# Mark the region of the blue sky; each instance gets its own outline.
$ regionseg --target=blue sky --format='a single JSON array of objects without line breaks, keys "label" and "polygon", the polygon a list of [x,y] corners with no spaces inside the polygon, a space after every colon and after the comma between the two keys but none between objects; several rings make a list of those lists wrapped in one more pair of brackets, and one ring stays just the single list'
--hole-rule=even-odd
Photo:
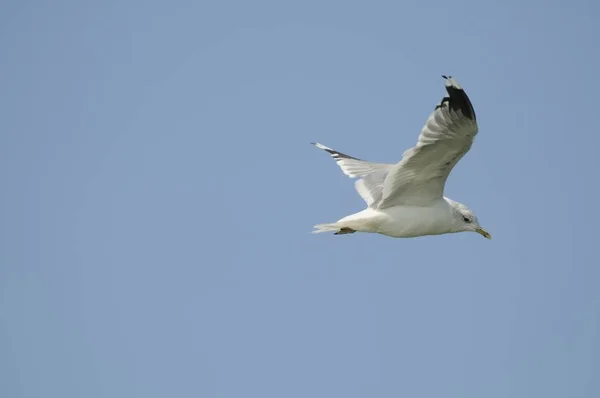
[{"label": "blue sky", "polygon": [[[0,396],[13,398],[178,397],[259,398],[378,397],[600,397],[600,309],[597,188],[599,131],[597,125],[600,5],[591,1],[400,2],[150,1],[12,1],[0,5],[0,186]],[[454,75],[466,89],[476,109],[480,131],[474,146],[450,175],[445,194],[472,207],[494,240],[470,233],[402,240],[367,234],[339,236],[310,234],[313,224],[333,221],[363,208],[363,202],[333,161],[308,143],[315,140],[352,155],[374,161],[395,162],[414,142],[430,111],[444,95],[442,74]]]}]

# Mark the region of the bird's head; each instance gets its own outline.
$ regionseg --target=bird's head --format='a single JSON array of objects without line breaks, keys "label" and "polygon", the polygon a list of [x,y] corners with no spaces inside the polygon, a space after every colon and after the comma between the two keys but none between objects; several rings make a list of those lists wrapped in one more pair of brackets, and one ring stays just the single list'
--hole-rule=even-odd
[{"label": "bird's head", "polygon": [[473,212],[463,204],[453,201],[452,200],[451,204],[454,209],[454,224],[456,232],[460,232],[467,231],[476,232],[488,239],[491,239],[491,235],[487,231],[481,227],[477,218]]}]

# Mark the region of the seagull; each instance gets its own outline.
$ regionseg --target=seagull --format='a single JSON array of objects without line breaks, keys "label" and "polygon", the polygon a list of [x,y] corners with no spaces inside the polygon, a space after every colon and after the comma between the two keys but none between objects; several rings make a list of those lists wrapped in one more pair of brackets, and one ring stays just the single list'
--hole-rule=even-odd
[{"label": "seagull", "polygon": [[447,94],[431,113],[421,131],[416,145],[404,152],[401,160],[396,164],[374,163],[347,155],[316,142],[311,143],[330,154],[346,176],[357,179],[354,187],[367,205],[366,209],[342,218],[336,222],[315,225],[313,233],[332,232],[336,235],[352,234],[356,232],[375,233],[395,238],[405,238],[463,232],[477,232],[489,240],[492,236],[481,227],[475,214],[466,206],[443,195],[446,181],[452,169],[471,147],[478,130],[475,111],[467,94],[453,76],[444,76]]}]

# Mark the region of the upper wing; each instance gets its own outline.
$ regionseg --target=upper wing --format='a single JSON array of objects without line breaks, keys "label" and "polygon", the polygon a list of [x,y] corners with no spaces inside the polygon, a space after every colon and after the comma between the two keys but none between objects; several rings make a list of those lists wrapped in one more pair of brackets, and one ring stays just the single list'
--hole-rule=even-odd
[{"label": "upper wing", "polygon": [[454,78],[443,76],[446,80],[445,85],[448,94],[430,115],[420,134],[416,146],[404,152],[402,160],[389,171],[385,180],[382,195],[382,199],[378,207],[383,208],[399,205],[421,205],[442,197],[445,183],[452,169],[457,163],[469,150],[478,131],[475,112],[467,95]]},{"label": "upper wing", "polygon": [[351,178],[363,177],[355,182],[355,186],[356,190],[370,207],[374,207],[378,205],[382,197],[383,185],[385,178],[389,171],[394,165],[392,164],[373,163],[356,158],[334,150],[319,143],[311,143],[315,146],[329,153],[344,173]]}]

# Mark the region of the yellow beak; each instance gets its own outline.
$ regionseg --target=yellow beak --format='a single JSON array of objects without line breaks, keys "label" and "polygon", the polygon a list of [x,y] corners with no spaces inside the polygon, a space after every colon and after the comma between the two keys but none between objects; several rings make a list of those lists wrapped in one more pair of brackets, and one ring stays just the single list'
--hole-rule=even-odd
[{"label": "yellow beak", "polygon": [[491,239],[491,235],[485,230],[482,228],[476,228],[475,231],[483,236],[488,239]]}]

